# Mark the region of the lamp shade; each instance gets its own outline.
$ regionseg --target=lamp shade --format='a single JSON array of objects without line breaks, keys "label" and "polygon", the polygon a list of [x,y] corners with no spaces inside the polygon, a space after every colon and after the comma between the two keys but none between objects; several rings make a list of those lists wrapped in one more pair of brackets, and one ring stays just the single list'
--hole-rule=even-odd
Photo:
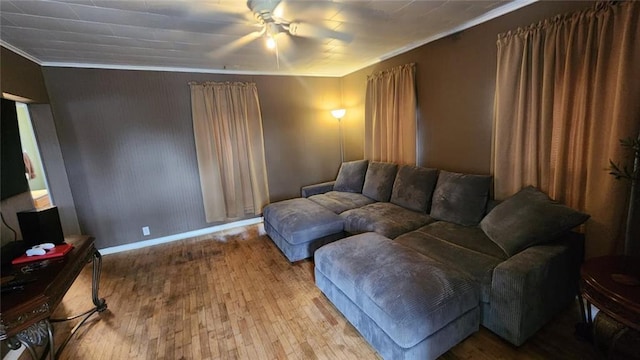
[{"label": "lamp shade", "polygon": [[334,109],[336,110],[331,110],[331,113],[333,117],[339,120],[343,118],[345,116],[346,110],[344,109]]}]

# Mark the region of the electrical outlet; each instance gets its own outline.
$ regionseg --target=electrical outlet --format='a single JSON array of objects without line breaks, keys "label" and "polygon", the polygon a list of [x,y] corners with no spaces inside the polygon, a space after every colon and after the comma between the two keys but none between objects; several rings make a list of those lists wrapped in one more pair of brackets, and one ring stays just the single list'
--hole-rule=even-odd
[{"label": "electrical outlet", "polygon": [[150,235],[150,228],[148,226],[144,226],[143,228],[142,226],[142,232],[144,236],[146,236]]}]

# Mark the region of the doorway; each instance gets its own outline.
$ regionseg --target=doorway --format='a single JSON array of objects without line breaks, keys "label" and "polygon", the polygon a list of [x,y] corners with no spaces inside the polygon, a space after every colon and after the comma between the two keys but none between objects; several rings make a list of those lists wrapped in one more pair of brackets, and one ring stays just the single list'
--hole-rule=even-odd
[{"label": "doorway", "polygon": [[35,208],[40,209],[47,208],[53,205],[51,198],[42,160],[28,108],[25,103],[16,102],[16,107],[21,144],[23,152],[23,157],[25,164],[25,171]]}]

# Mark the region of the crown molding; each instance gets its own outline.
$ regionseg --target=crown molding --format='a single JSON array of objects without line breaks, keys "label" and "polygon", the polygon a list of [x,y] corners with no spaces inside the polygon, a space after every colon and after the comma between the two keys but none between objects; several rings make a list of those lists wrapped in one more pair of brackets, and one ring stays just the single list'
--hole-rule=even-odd
[{"label": "crown molding", "polygon": [[35,57],[30,54],[29,54],[5,41],[0,39],[0,45],[17,54],[25,58],[42,66],[42,61]]}]

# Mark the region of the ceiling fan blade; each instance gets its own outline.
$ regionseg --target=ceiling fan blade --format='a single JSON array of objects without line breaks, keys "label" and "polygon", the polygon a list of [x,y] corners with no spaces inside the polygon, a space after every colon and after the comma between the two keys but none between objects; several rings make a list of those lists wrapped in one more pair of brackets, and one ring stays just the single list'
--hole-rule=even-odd
[{"label": "ceiling fan blade", "polygon": [[209,55],[214,58],[218,58],[222,57],[251,42],[257,39],[263,35],[263,31],[256,31],[248,34],[225,45],[210,52]]},{"label": "ceiling fan blade", "polygon": [[283,18],[285,9],[284,10],[285,6],[282,1],[278,1],[278,4],[273,8],[272,13],[272,14],[276,21],[281,22],[283,22]]},{"label": "ceiling fan blade", "polygon": [[291,35],[295,36],[315,38],[328,38],[340,40],[344,42],[349,42],[353,39],[353,35],[337,31],[320,26],[306,23],[297,22],[293,22],[288,25],[288,30]]}]

